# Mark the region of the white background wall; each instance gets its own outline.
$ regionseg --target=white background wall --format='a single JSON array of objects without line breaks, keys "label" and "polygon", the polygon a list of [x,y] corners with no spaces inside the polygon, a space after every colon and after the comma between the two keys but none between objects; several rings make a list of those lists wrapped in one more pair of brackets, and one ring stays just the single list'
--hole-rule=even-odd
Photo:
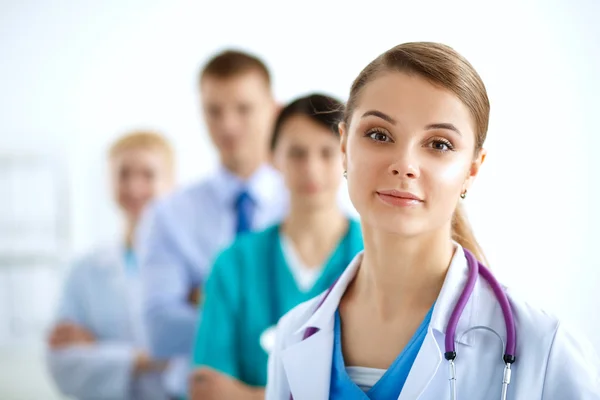
[{"label": "white background wall", "polygon": [[[230,45],[253,51],[264,58],[273,70],[276,95],[281,102],[313,90],[327,91],[345,99],[352,79],[370,59],[393,45],[411,40],[434,40],[453,45],[476,66],[487,86],[493,106],[487,146],[490,154],[481,175],[467,202],[473,224],[496,273],[507,283],[583,330],[600,350],[600,321],[595,318],[600,301],[600,211],[600,160],[596,153],[600,146],[597,112],[600,105],[600,29],[596,22],[600,14],[600,3],[594,0],[562,1],[504,1],[491,5],[487,2],[445,1],[413,2],[371,0],[351,6],[347,0],[293,2],[260,1],[63,1],[0,1],[0,154],[49,153],[65,164],[69,186],[67,209],[70,243],[68,256],[85,251],[97,241],[111,239],[118,231],[118,219],[106,190],[104,153],[109,142],[128,128],[149,127],[165,130],[177,149],[180,180],[185,184],[207,173],[216,161],[199,116],[195,83],[198,67],[216,50]],[[48,398],[48,394],[28,392],[41,372],[38,343],[15,348],[17,359],[21,351],[31,356],[18,358],[37,372],[22,373],[11,367],[14,357],[0,357],[0,375],[11,379],[0,380],[0,397],[10,400]]]}]

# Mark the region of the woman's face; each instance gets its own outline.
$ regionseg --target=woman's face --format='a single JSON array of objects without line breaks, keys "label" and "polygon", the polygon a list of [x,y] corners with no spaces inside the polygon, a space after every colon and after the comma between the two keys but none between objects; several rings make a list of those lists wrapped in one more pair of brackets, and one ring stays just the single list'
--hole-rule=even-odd
[{"label": "woman's face", "polygon": [[403,235],[414,236],[444,228],[449,228],[452,216],[462,193],[469,188],[478,171],[485,154],[482,150],[475,155],[475,134],[473,118],[465,105],[450,91],[433,85],[421,77],[398,72],[387,72],[368,83],[362,89],[348,126],[341,124],[343,162],[348,174],[348,184],[350,197],[361,218],[362,223],[370,225],[374,228]]},{"label": "woman's face", "polygon": [[342,168],[339,138],[324,126],[303,115],[295,115],[288,118],[281,126],[277,143],[273,156],[276,167],[281,171],[290,193],[292,203],[304,207],[312,208],[329,207],[336,203],[337,195],[343,172]]},{"label": "woman's face", "polygon": [[141,215],[145,206],[154,198],[163,194],[171,188],[172,184],[171,169],[165,157],[161,151],[149,148],[130,148],[122,151],[112,157],[110,162],[113,191],[116,201],[128,219],[136,221]]}]

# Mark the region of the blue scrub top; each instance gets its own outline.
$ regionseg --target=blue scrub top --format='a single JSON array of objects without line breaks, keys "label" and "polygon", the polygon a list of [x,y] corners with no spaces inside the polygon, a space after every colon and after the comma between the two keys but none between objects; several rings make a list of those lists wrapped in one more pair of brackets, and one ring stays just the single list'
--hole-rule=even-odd
[{"label": "blue scrub top", "polygon": [[381,378],[370,390],[365,393],[361,388],[352,381],[347,372],[342,350],[341,335],[341,322],[339,312],[337,310],[335,316],[334,337],[334,346],[332,364],[330,388],[330,399],[355,399],[388,400],[398,398],[427,333],[431,318],[433,307],[432,307],[409,342],[404,349]]}]

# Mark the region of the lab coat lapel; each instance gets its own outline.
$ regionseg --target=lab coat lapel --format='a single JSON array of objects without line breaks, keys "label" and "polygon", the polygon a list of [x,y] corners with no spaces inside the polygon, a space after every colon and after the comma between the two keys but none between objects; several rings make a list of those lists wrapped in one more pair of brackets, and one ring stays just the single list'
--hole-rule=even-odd
[{"label": "lab coat lapel", "polygon": [[[282,361],[294,400],[323,400],[329,398],[329,393],[333,348],[333,333],[335,312],[347,287],[354,278],[362,260],[362,252],[356,256],[339,278],[319,308],[316,301],[314,307],[317,308],[308,319],[294,334],[297,338],[296,342],[285,349],[282,353]],[[302,340],[305,330],[310,327],[318,329],[316,333],[306,339]]]},{"label": "lab coat lapel", "polygon": [[[333,342],[334,313],[345,290],[354,277],[362,259],[362,253],[359,253],[343,274],[328,297],[321,306],[296,333],[300,335],[309,326],[320,328],[319,332],[307,339],[294,344],[284,350],[282,358],[289,384],[295,400],[312,400],[327,399],[329,395]],[[468,267],[462,246],[457,246],[440,294],[435,304],[429,329],[400,395],[398,400],[413,400],[422,397],[434,380],[438,383],[438,371],[442,363],[445,332],[449,318],[467,279]],[[472,305],[480,300],[479,283],[478,283],[458,322],[456,340],[458,352],[461,345],[471,345],[471,335],[461,335],[464,331],[474,324],[476,315]]]},{"label": "lab coat lapel", "polygon": [[416,358],[398,399],[399,400],[411,400],[418,399],[423,393],[437,373],[442,361],[442,354],[433,332],[430,328]]},{"label": "lab coat lapel", "polygon": [[[462,246],[457,245],[444,282],[433,311],[430,327],[405,383],[398,400],[412,400],[420,398],[435,378],[442,363],[444,348],[445,333],[448,321],[467,279],[468,267]],[[475,290],[463,311],[457,327],[456,343],[457,351],[461,351],[459,346],[470,344],[469,335],[464,336],[460,335],[471,325],[473,314],[472,306],[473,298],[477,297],[477,290]]]},{"label": "lab coat lapel", "polygon": [[325,330],[321,330],[310,337],[293,345],[285,350],[282,354],[282,359],[287,378],[294,400],[324,400],[329,397],[329,393],[333,347],[333,333],[331,328]]},{"label": "lab coat lapel", "polygon": [[146,342],[144,333],[142,329],[141,312],[141,289],[139,280],[137,276],[130,276],[127,272],[128,267],[125,260],[126,247],[122,244],[113,245],[107,253],[107,258],[109,262],[106,263],[107,273],[110,277],[111,296],[115,296],[109,301],[113,301],[124,311],[123,328],[123,334],[126,334],[129,339],[134,341],[138,346],[145,346]]}]

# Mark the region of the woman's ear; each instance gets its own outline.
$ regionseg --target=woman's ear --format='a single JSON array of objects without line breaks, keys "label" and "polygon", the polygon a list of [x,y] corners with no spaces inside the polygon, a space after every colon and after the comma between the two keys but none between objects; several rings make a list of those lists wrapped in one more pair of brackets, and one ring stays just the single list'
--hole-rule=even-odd
[{"label": "woman's ear", "polygon": [[347,169],[347,126],[345,122],[340,122],[338,125],[338,130],[340,138],[340,149],[342,154],[342,158],[343,168],[345,172]]},{"label": "woman's ear", "polygon": [[477,176],[481,166],[485,160],[487,155],[487,150],[483,148],[479,150],[478,154],[473,161],[472,166],[471,164],[470,176],[474,178]]},{"label": "woman's ear", "polygon": [[466,190],[469,190],[478,174],[481,167],[487,155],[487,151],[482,148],[473,160],[471,164],[467,178],[464,185],[463,192]]}]

